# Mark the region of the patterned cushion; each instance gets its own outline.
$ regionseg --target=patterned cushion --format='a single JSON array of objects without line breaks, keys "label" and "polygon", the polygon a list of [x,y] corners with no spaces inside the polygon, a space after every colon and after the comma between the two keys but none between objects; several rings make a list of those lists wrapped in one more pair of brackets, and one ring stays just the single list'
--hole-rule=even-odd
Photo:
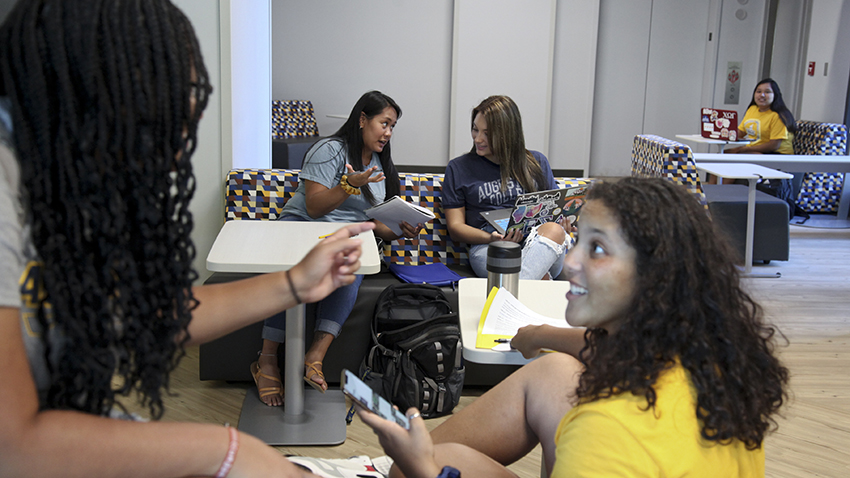
[{"label": "patterned cushion", "polygon": [[[416,239],[401,238],[383,246],[386,261],[402,264],[416,265],[440,262],[447,264],[468,264],[467,245],[451,241],[440,200],[443,174],[428,174],[400,173],[400,196],[406,200],[433,210],[437,218],[425,224],[425,228]],[[228,173],[226,181],[226,220],[275,220],[279,218],[284,204],[297,190],[299,170],[265,169],[234,169]],[[555,178],[559,187],[589,184],[590,179],[575,179]]]},{"label": "patterned cushion", "polygon": [[425,228],[417,238],[411,239],[401,238],[384,246],[384,253],[390,263],[417,265],[441,262],[447,264],[468,264],[468,258],[465,245],[451,240],[448,232],[446,220],[441,205],[441,187],[443,174],[424,174],[400,173],[401,189],[401,198],[433,210],[437,218],[425,224]]},{"label": "patterned cushion", "polygon": [[634,137],[632,153],[631,172],[632,177],[661,177],[685,186],[708,211],[707,202],[701,186],[698,172],[693,161],[692,152],[688,146],[659,136],[651,135],[638,135]]},{"label": "patterned cushion", "polygon": [[299,170],[257,169],[235,169],[228,173],[226,181],[226,201],[225,220],[242,219],[259,219],[274,220],[278,219],[285,203],[294,193],[297,187]]},{"label": "patterned cushion", "polygon": [[318,130],[311,101],[294,101],[272,100],[272,133],[273,139],[282,139],[318,136]]},{"label": "patterned cushion", "polygon": [[[798,128],[794,138],[794,149],[796,154],[805,155],[845,155],[847,150],[847,130],[845,125],[839,124],[799,120],[796,124]],[[801,189],[796,201],[801,208],[808,212],[837,212],[843,185],[843,173],[830,173],[806,172],[803,177]]]}]

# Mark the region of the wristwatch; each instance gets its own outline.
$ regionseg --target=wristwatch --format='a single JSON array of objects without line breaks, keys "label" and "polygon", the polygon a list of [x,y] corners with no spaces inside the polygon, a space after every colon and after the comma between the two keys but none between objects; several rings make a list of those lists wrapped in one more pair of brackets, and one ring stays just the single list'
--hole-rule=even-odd
[{"label": "wristwatch", "polygon": [[444,466],[439,474],[436,478],[460,478],[461,474],[459,470],[450,466]]}]

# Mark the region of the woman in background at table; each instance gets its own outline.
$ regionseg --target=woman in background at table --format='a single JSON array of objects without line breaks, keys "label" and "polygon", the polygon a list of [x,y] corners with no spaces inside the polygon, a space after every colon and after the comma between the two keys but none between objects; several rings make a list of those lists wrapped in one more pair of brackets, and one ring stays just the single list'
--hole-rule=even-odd
[{"label": "woman in background at table", "polygon": [[754,89],[753,97],[743,118],[738,127],[740,138],[752,141],[750,144],[732,148],[725,149],[725,153],[744,154],[794,154],[793,141],[796,125],[793,115],[785,104],[777,84],[772,78],[767,78],[760,81]]},{"label": "woman in background at table", "polygon": [[[305,475],[279,453],[252,436],[211,423],[160,422],[171,375],[190,346],[210,341],[304,301],[318,301],[337,287],[352,282],[359,263],[360,241],[349,236],[374,228],[368,223],[349,226],[319,244],[293,269],[224,284],[195,286],[193,220],[189,205],[196,185],[191,158],[196,146],[199,121],[212,90],[196,36],[187,17],[168,0],[20,0],[0,27],[0,405],[0,476],[31,477],[240,477]],[[128,414],[122,405],[137,401],[154,421]]]},{"label": "woman in background at table", "polygon": [[[391,156],[390,139],[402,111],[392,98],[378,91],[370,91],[360,97],[343,126],[332,136],[316,143],[305,156],[296,192],[283,209],[280,220],[336,222],[360,222],[369,220],[364,210],[400,193],[400,180]],[[354,283],[340,288],[316,305],[317,316],[313,341],[305,355],[305,381],[323,394],[328,387],[322,371],[322,362],[326,353],[354,306],[362,276],[358,275]],[[262,334],[263,342],[258,361],[252,364],[251,369],[261,398],[268,406],[279,406],[284,403],[277,355],[280,343],[285,340],[285,313],[265,320]],[[400,237],[379,221],[374,221],[376,236],[388,242]],[[403,221],[399,226],[404,237],[416,237],[422,228],[423,224],[411,225]]]},{"label": "woman in background at table", "polygon": [[519,194],[558,188],[546,156],[538,152],[526,150],[520,112],[514,101],[506,96],[490,96],[472,110],[471,127],[473,146],[470,152],[451,160],[447,166],[442,191],[442,205],[446,215],[448,230],[452,239],[469,245],[469,262],[477,276],[486,277],[487,250],[490,242],[504,240],[523,243],[520,279],[555,278],[561,273],[568,235],[560,223],[550,222],[537,226],[525,239],[521,231],[514,230],[503,236],[484,220],[480,212],[513,207]]},{"label": "woman in background at table", "polygon": [[578,241],[565,258],[565,272],[571,284],[565,318],[575,328],[527,327],[520,330],[511,344],[531,358],[547,347],[567,353],[550,353],[527,364],[429,433],[415,409],[406,412],[412,417],[410,430],[359,409],[363,422],[375,429],[386,452],[395,460],[394,477],[400,471],[409,477],[436,477],[444,466],[457,467],[464,476],[516,476],[505,468],[541,443],[546,473],[552,477],[648,477],[652,476],[741,477],[764,476],[764,440],[786,395],[788,372],[773,352],[775,328],[764,321],[761,309],[742,287],[731,247],[717,235],[703,208],[686,189],[667,180],[627,178],[618,181],[597,183],[589,192],[578,226]]},{"label": "woman in background at table", "polygon": [[[796,125],[793,115],[785,104],[780,90],[777,84],[773,79],[768,78],[760,81],[755,87],[752,99],[741,122],[738,127],[739,139],[750,140],[751,144],[725,149],[723,153],[732,154],[794,154],[793,141]],[[716,184],[716,177],[712,176],[708,181]],[[732,183],[736,180],[723,180],[723,183]]]}]

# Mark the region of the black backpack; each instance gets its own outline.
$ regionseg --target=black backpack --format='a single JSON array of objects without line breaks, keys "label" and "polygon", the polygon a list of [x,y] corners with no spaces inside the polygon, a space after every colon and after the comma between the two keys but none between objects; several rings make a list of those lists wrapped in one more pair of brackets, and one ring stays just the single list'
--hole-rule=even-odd
[{"label": "black backpack", "polygon": [[372,347],[360,367],[360,376],[376,392],[386,398],[404,412],[410,407],[417,407],[424,418],[432,418],[450,413],[459,401],[463,387],[465,372],[462,361],[462,345],[458,315],[453,312],[444,292],[438,287],[427,284],[404,284],[390,285],[377,298],[371,330],[373,339]]}]

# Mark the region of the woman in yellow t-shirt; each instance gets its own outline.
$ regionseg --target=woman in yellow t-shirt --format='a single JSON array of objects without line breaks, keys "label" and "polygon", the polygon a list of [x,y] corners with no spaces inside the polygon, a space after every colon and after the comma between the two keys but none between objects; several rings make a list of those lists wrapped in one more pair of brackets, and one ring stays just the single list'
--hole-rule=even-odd
[{"label": "woman in yellow t-shirt", "polygon": [[725,149],[725,153],[750,154],[794,154],[793,145],[793,139],[796,128],[795,118],[785,104],[779,87],[773,79],[768,78],[762,80],[756,85],[751,102],[738,128],[740,138],[752,141],[749,145]]},{"label": "woman in yellow t-shirt", "polygon": [[662,179],[626,178],[616,182],[599,183],[591,189],[578,224],[578,241],[564,259],[570,285],[565,319],[573,328],[533,326],[521,328],[510,344],[529,358],[543,349],[559,350],[529,363],[429,433],[415,408],[408,411],[410,431],[360,409],[362,421],[376,430],[381,444],[407,477],[458,476],[456,468],[465,475],[516,476],[505,467],[541,444],[547,473],[552,477],[595,476],[764,476],[763,440],[786,396],[788,371],[772,352],[775,328],[765,323],[760,308],[742,287],[731,247],[714,230],[701,205],[684,188]]}]

